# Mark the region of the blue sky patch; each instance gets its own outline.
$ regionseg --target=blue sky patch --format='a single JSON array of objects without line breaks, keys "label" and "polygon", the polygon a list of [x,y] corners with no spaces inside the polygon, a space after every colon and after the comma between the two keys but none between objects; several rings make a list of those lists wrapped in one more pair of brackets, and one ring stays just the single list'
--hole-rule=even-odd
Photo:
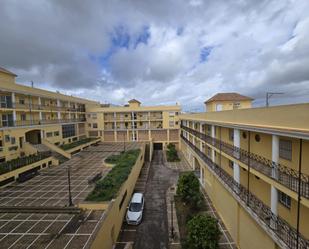
[{"label": "blue sky patch", "polygon": [[202,63],[206,61],[207,61],[208,58],[213,48],[214,47],[203,47],[200,52],[200,62]]}]

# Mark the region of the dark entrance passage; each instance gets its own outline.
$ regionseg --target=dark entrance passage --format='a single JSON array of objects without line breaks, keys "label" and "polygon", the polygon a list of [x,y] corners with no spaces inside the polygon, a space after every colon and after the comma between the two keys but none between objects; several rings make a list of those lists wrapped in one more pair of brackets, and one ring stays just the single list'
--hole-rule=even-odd
[{"label": "dark entrance passage", "polygon": [[163,148],[163,144],[161,143],[154,143],[154,150],[162,150]]},{"label": "dark entrance passage", "polygon": [[26,142],[28,142],[32,144],[41,144],[41,134],[40,130],[32,130],[25,133],[26,138]]}]

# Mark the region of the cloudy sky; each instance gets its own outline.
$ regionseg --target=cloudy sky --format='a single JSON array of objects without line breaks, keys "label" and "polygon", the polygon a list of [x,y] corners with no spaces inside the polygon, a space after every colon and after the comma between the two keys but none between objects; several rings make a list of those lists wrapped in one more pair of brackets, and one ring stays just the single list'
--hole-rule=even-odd
[{"label": "cloudy sky", "polygon": [[206,99],[218,92],[228,92],[235,91],[256,98],[255,105],[264,105],[266,91],[284,92],[284,94],[273,98],[271,104],[286,103],[309,102],[309,0],[132,0],[8,0],[0,0],[0,65],[18,74],[17,82],[30,85],[33,80],[36,87],[45,88],[114,104],[124,104],[128,99],[136,98],[148,105],[181,103],[185,110],[199,110]]}]

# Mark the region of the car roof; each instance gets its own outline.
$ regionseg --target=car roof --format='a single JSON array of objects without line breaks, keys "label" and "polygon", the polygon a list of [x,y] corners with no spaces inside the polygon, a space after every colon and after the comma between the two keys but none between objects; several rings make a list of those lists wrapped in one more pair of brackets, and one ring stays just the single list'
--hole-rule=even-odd
[{"label": "car roof", "polygon": [[131,202],[137,203],[141,203],[143,195],[142,193],[134,193],[132,198]]}]

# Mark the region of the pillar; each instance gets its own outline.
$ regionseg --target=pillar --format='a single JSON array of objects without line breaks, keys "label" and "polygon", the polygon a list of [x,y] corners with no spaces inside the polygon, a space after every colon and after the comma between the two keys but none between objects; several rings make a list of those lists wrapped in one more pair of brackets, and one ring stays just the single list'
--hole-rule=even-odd
[{"label": "pillar", "polygon": [[[272,135],[272,161],[274,162],[273,164],[272,173],[272,177],[276,179],[278,178],[277,165],[277,164],[279,160],[279,137],[276,135]],[[276,216],[278,213],[278,191],[272,184],[271,189],[271,210]]]},{"label": "pillar", "polygon": [[[240,168],[238,164],[239,163],[234,162],[233,165],[233,172],[234,180],[238,183],[240,183]],[[234,129],[234,146],[240,148],[240,130],[238,129]]]},{"label": "pillar", "polygon": [[59,121],[61,118],[60,105],[60,101],[61,100],[57,99],[57,108],[58,106],[57,117]]},{"label": "pillar", "polygon": [[[214,138],[215,138],[215,126],[213,125],[211,125],[211,137]],[[211,149],[211,157],[213,162],[215,162],[215,151],[212,147]]]},{"label": "pillar", "polygon": [[15,94],[13,91],[11,96],[12,98],[12,104],[14,108],[13,111],[13,116],[14,126],[16,121],[16,116],[15,103],[16,99],[15,101]]}]

